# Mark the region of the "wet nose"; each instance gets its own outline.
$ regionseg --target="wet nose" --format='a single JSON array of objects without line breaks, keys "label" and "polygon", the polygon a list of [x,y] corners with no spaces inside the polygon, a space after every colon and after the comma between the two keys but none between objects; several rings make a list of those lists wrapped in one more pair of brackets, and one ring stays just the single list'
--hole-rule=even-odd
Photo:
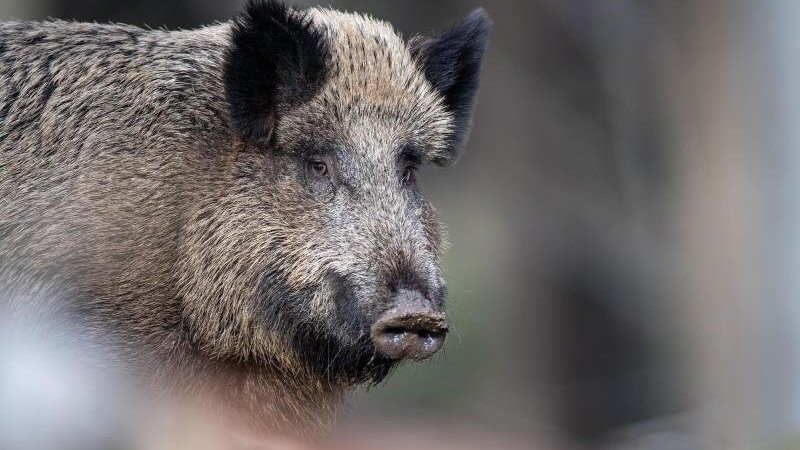
[{"label": "wet nose", "polygon": [[371,338],[377,350],[393,360],[410,360],[419,361],[430,357],[442,347],[448,330],[445,313],[437,311],[433,308],[430,301],[419,291],[400,289],[394,299],[394,306],[380,317],[371,328]]}]

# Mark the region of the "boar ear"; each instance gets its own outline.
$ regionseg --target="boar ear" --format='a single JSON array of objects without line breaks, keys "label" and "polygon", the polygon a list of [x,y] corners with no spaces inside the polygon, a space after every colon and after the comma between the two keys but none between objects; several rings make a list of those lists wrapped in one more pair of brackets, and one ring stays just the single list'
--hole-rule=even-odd
[{"label": "boar ear", "polygon": [[224,79],[228,105],[233,126],[244,138],[263,142],[269,138],[282,111],[310,97],[321,84],[325,75],[326,49],[323,37],[303,11],[290,9],[276,1],[251,0],[243,13],[233,20],[229,45],[224,68]]},{"label": "boar ear", "polygon": [[443,95],[445,105],[454,116],[454,133],[448,154],[436,161],[441,164],[454,160],[468,138],[479,80],[482,59],[491,29],[491,22],[485,10],[480,8],[475,10],[465,19],[445,33],[431,37],[415,37],[409,44],[409,48],[414,58],[421,67],[430,83]]}]

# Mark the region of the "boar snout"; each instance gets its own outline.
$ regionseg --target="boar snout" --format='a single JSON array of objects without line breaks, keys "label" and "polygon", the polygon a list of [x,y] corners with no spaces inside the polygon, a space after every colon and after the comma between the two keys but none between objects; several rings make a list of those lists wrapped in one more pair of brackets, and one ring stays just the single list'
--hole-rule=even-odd
[{"label": "boar snout", "polygon": [[376,348],[387,357],[396,360],[411,360],[418,361],[426,359],[438,351],[443,345],[448,329],[445,313],[435,310],[428,299],[421,292],[400,289],[394,299],[393,307],[378,318],[371,328],[371,338]]}]

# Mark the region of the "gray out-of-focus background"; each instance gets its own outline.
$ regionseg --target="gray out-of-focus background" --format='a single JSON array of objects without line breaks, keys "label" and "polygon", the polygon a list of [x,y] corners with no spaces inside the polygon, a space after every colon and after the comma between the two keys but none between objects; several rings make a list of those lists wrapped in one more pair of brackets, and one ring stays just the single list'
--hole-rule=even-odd
[{"label": "gray out-of-focus background", "polygon": [[[487,56],[472,142],[458,167],[428,170],[421,182],[449,225],[452,247],[445,264],[454,330],[444,353],[428,364],[406,366],[383,384],[356,395],[341,428],[400,423],[409,430],[432,426],[447,433],[503,435],[539,448],[678,449],[733,448],[800,449],[800,143],[800,3],[777,0],[640,1],[544,0],[443,0],[383,1],[349,0],[322,4],[362,12],[390,21],[407,36],[447,26],[477,6],[485,6],[496,24]],[[242,2],[214,0],[0,0],[0,19],[69,19],[126,22],[153,27],[186,28],[231,18]]]}]

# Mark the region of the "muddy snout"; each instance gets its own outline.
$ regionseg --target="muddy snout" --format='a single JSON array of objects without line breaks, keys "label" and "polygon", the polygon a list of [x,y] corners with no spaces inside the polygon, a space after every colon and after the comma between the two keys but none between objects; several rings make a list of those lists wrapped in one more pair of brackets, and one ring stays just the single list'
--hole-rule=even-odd
[{"label": "muddy snout", "polygon": [[395,298],[395,306],[383,314],[371,327],[371,337],[376,349],[391,359],[420,361],[430,357],[442,347],[448,330],[445,313],[436,311],[428,300],[421,293],[416,291],[400,290]]}]

